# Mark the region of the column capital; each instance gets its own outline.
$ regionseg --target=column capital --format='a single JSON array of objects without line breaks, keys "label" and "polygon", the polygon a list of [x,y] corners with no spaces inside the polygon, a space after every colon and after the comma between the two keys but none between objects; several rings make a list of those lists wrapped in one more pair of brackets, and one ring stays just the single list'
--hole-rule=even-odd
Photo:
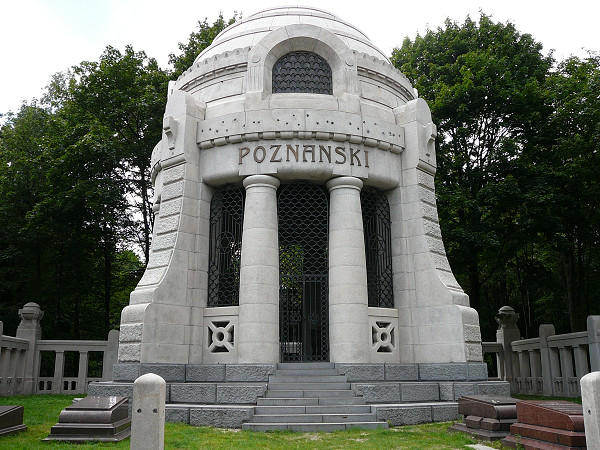
[{"label": "column capital", "polygon": [[250,175],[243,180],[243,184],[244,188],[248,189],[250,187],[255,187],[259,186],[270,187],[276,189],[280,186],[280,181],[276,177],[268,175]]},{"label": "column capital", "polygon": [[329,191],[339,188],[351,188],[356,189],[360,191],[363,186],[363,182],[358,178],[354,177],[342,176],[343,177],[338,177],[331,179],[327,181],[326,186]]}]

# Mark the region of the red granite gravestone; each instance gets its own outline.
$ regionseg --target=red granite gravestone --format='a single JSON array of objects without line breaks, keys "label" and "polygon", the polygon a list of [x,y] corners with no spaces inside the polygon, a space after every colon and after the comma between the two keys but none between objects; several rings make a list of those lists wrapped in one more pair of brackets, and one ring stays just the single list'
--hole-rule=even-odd
[{"label": "red granite gravestone", "polygon": [[565,401],[518,401],[517,406],[517,412],[518,422],[510,426],[510,434],[501,441],[505,445],[516,449],[518,444],[527,450],[542,449],[585,449],[586,445],[584,427],[583,410],[581,405]]},{"label": "red granite gravestone", "polygon": [[128,399],[124,397],[101,397],[89,396],[75,402],[63,410],[60,414],[58,423],[52,427],[50,435],[43,440],[57,440],[73,442],[95,441],[110,442],[117,442],[127,438],[130,434],[131,420],[128,416]]},{"label": "red granite gravestone", "polygon": [[6,435],[26,430],[27,428],[23,423],[24,406],[14,406],[0,406],[0,435]]},{"label": "red granite gravestone", "polygon": [[480,439],[487,440],[496,440],[504,438],[508,434],[511,424],[516,422],[517,411],[516,410],[516,400],[509,397],[478,395],[459,397],[458,404],[459,413],[464,416],[463,423],[455,423],[448,429],[451,431],[459,431],[466,432]]}]

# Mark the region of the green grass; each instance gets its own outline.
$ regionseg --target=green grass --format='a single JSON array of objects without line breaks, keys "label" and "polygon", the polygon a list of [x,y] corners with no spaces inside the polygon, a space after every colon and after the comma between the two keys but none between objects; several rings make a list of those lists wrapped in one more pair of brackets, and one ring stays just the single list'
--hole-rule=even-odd
[{"label": "green grass", "polygon": [[[450,423],[441,423],[399,427],[374,431],[357,430],[329,433],[253,432],[205,427],[193,427],[188,425],[167,423],[165,427],[165,448],[193,449],[198,448],[225,449],[240,448],[285,449],[311,449],[316,447],[331,449],[390,449],[465,449],[466,445],[475,443],[475,440],[461,433],[450,433],[446,431]],[[49,434],[51,426],[57,422],[60,411],[70,404],[74,396],[64,395],[36,395],[24,396],[0,397],[0,405],[21,405],[25,407],[24,422],[28,427],[27,431],[13,435],[0,437],[0,449],[81,449],[94,448],[129,449],[129,439],[116,443],[81,444],[77,445],[55,442],[41,442]],[[496,449],[501,447],[495,443]]]}]

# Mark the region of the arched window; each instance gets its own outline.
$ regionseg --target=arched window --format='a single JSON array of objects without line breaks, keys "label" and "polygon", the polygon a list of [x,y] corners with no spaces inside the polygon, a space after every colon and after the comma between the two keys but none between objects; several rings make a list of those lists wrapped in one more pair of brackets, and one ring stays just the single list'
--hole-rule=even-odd
[{"label": "arched window", "polygon": [[391,248],[390,213],[389,204],[384,193],[376,188],[366,187],[361,192],[361,203],[363,219],[366,260],[368,295],[368,306],[394,308]]},{"label": "arched window", "polygon": [[244,207],[244,189],[226,184],[212,197],[210,212],[210,240],[208,278],[208,307],[239,305],[239,297],[241,246],[242,230]]},{"label": "arched window", "polygon": [[332,73],[329,64],[321,57],[315,53],[304,51],[297,51],[286,54],[275,63],[272,73],[272,93],[311,93],[332,95]]}]

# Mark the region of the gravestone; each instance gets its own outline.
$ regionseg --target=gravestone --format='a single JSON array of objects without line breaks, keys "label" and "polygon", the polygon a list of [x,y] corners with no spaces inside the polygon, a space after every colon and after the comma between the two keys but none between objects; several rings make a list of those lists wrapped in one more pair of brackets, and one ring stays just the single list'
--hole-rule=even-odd
[{"label": "gravestone", "polygon": [[0,436],[11,434],[26,430],[27,428],[23,423],[24,406],[0,406]]},{"label": "gravestone", "polygon": [[510,427],[517,419],[516,400],[509,397],[481,395],[465,396],[459,398],[458,403],[458,412],[464,416],[463,423],[456,423],[448,429],[451,431],[459,431],[468,433],[482,440],[498,440],[504,438],[508,434]]},{"label": "gravestone", "polygon": [[502,444],[514,448],[520,445],[528,449],[581,449],[586,448],[586,441],[584,429],[583,409],[581,405],[565,401],[517,401],[517,423],[510,426],[510,434],[502,440]]},{"label": "gravestone", "polygon": [[43,440],[55,440],[73,442],[97,441],[106,442],[118,442],[126,438],[130,435],[131,420],[128,416],[128,399],[123,397],[105,397],[89,396],[76,401],[61,412],[59,416],[59,422],[51,428],[51,434]]}]

